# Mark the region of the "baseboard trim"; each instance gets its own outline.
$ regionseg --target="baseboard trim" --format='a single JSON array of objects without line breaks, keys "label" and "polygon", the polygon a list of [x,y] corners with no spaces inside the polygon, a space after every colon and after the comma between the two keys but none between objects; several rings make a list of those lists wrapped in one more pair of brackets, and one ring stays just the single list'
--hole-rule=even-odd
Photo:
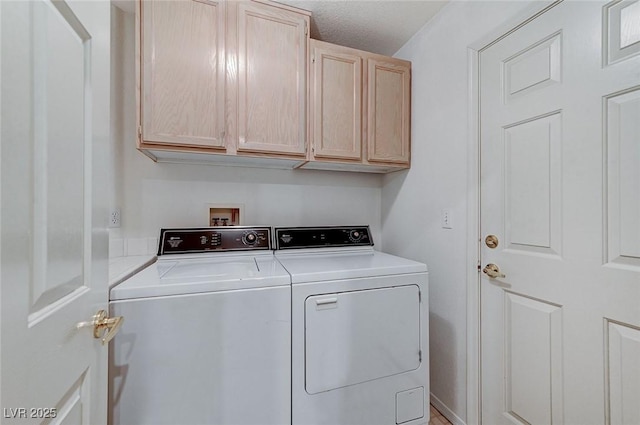
[{"label": "baseboard trim", "polygon": [[466,423],[459,417],[440,400],[432,393],[430,393],[430,401],[437,410],[441,412],[443,416],[447,418],[453,425],[466,425]]}]

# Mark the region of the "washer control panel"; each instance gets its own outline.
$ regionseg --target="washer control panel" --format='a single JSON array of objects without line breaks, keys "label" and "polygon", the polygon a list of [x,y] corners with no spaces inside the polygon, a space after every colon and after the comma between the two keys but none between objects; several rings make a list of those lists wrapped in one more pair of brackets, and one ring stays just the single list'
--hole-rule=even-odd
[{"label": "washer control panel", "polygon": [[160,235],[158,255],[173,254],[187,254],[217,251],[260,250],[271,250],[271,233],[269,227],[222,227],[196,228],[168,229],[162,229]]},{"label": "washer control panel", "polygon": [[277,250],[290,249],[330,247],[361,246],[373,246],[373,241],[370,234],[369,226],[329,226],[325,227],[309,227],[275,228],[275,246]]}]

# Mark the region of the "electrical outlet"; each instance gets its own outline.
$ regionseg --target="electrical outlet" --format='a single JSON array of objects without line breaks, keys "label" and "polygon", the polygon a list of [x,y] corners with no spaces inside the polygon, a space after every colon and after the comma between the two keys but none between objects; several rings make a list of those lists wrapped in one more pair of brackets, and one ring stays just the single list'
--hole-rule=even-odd
[{"label": "electrical outlet", "polygon": [[119,228],[121,225],[121,212],[119,208],[115,208],[110,212],[109,221],[109,227],[112,228]]},{"label": "electrical outlet", "polygon": [[453,222],[452,217],[451,210],[447,208],[448,209],[442,209],[441,216],[441,227],[447,229],[452,229],[453,227]]}]

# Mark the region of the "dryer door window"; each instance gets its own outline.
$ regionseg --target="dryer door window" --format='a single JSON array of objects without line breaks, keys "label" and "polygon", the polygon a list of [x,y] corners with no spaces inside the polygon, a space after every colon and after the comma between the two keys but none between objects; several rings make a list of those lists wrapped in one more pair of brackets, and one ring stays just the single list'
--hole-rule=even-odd
[{"label": "dryer door window", "polygon": [[313,394],[390,376],[416,369],[420,364],[420,307],[419,288],[415,284],[406,286],[356,291],[311,296],[306,299],[305,306],[306,329],[305,333],[306,361],[306,392]]}]

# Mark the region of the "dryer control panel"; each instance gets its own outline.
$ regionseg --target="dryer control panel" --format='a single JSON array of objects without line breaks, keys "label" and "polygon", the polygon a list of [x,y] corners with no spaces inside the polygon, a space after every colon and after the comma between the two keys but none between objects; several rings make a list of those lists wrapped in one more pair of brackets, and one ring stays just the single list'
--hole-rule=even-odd
[{"label": "dryer control panel", "polygon": [[160,234],[158,255],[173,254],[187,254],[217,251],[262,250],[271,250],[271,235],[269,227],[235,227],[186,228],[178,229],[162,229]]},{"label": "dryer control panel", "polygon": [[309,227],[275,228],[275,246],[277,250],[309,248],[332,247],[365,246],[374,246],[370,233],[369,226],[328,226],[326,227]]}]

